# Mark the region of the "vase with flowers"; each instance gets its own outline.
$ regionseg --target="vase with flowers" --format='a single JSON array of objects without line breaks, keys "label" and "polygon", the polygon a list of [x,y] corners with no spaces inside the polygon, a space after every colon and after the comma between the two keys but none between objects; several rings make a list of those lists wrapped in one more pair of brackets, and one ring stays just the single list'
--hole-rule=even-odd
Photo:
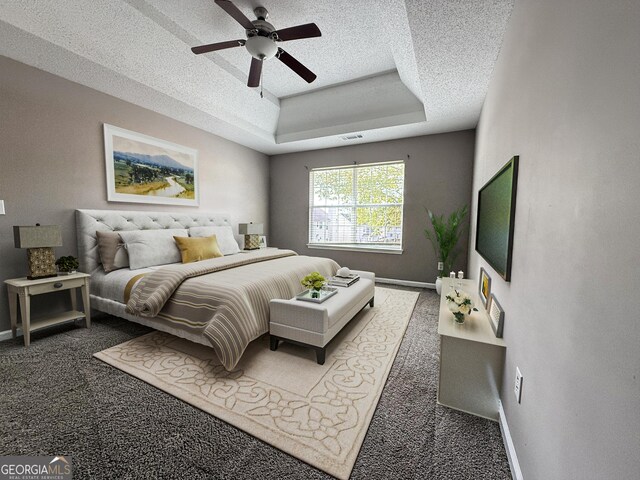
[{"label": "vase with flowers", "polygon": [[474,306],[472,299],[466,292],[455,289],[446,295],[447,305],[449,309],[454,315],[454,320],[456,324],[463,324],[467,315],[474,311],[479,311]]},{"label": "vase with flowers", "polygon": [[311,298],[320,298],[320,291],[326,283],[326,279],[318,272],[313,272],[303,278],[301,282],[302,285],[310,290]]}]

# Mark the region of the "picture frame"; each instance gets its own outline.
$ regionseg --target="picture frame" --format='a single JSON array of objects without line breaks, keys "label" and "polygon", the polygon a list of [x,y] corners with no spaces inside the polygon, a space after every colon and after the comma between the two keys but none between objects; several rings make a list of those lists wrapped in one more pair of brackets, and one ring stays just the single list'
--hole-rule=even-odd
[{"label": "picture frame", "polygon": [[107,200],[111,202],[120,202],[194,206],[199,206],[198,150],[104,123],[104,137],[107,192]]},{"label": "picture frame", "polygon": [[480,267],[479,284],[479,296],[483,305],[486,310],[489,310],[490,299],[491,289],[491,278],[483,267]]},{"label": "picture frame", "polygon": [[267,248],[267,240],[265,235],[260,235],[259,238],[259,248],[262,249]]},{"label": "picture frame", "polygon": [[498,338],[503,338],[504,320],[505,313],[498,301],[496,299],[494,294],[491,294],[491,298],[489,314],[490,322],[495,335]]}]

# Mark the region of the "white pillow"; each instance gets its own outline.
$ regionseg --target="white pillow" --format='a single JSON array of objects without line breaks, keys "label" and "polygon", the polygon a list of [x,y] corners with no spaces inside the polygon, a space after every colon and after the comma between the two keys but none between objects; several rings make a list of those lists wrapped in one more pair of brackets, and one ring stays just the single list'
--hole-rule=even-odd
[{"label": "white pillow", "polygon": [[189,232],[185,229],[160,229],[158,230],[145,230],[123,231],[119,232],[122,239],[126,246],[129,257],[130,269],[134,270],[147,267],[181,262],[181,254],[173,238],[175,236],[187,237]]},{"label": "white pillow", "polygon": [[203,226],[199,227],[192,227],[188,230],[191,237],[208,237],[214,235],[216,236],[217,242],[220,250],[223,255],[228,255],[238,253],[240,250],[237,242],[234,237],[231,226]]}]

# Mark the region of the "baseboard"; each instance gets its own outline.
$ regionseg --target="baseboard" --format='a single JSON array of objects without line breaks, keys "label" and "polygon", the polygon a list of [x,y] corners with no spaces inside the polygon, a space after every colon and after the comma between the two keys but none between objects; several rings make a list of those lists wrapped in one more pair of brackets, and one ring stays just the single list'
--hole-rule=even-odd
[{"label": "baseboard", "polygon": [[420,288],[426,288],[435,289],[435,284],[431,283],[412,281],[384,278],[376,277],[376,282],[384,284],[390,284],[404,286]]},{"label": "baseboard", "polygon": [[[3,341],[8,340],[13,338],[12,336],[12,332],[11,330],[8,330],[0,332],[0,341]],[[17,336],[22,336],[22,329],[18,327],[17,332]]]},{"label": "baseboard", "polygon": [[517,457],[515,449],[506,419],[506,416],[501,401],[498,399],[499,411],[499,423],[511,471],[512,477],[516,480],[523,480],[523,477]]}]

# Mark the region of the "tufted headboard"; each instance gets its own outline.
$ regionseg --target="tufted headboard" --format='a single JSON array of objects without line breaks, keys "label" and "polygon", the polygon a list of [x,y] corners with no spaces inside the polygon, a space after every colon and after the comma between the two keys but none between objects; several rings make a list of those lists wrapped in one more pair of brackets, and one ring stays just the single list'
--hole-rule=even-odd
[{"label": "tufted headboard", "polygon": [[216,214],[203,212],[193,213],[177,213],[109,210],[76,210],[77,245],[80,268],[82,272],[91,273],[99,267],[100,263],[97,246],[96,231],[140,230],[186,228],[197,226],[231,226],[229,214]]}]

